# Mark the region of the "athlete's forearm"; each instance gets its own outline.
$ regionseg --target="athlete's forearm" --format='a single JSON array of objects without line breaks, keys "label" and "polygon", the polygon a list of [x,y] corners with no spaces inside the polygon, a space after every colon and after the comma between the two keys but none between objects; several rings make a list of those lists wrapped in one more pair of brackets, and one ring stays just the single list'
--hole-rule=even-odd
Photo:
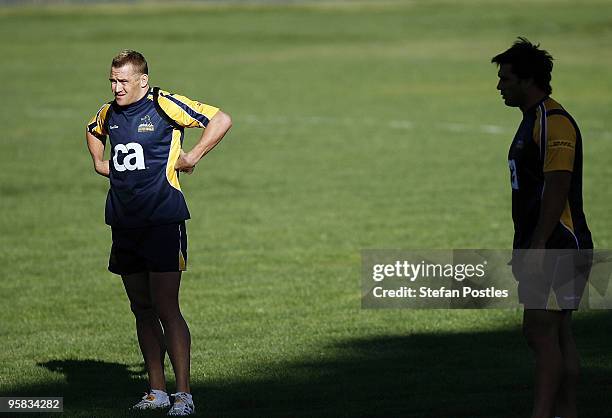
[{"label": "athlete's forearm", "polygon": [[109,160],[103,160],[95,164],[95,171],[99,174],[106,177],[109,177],[110,173]]},{"label": "athlete's forearm", "polygon": [[531,248],[544,248],[547,241],[560,220],[562,214],[566,204],[571,182],[571,177],[572,173],[568,171],[553,171],[544,174],[545,180],[545,184],[541,202],[539,218],[532,239]]},{"label": "athlete's forearm", "polygon": [[230,116],[220,111],[218,111],[208,124],[200,139],[193,149],[187,153],[185,157],[188,162],[195,166],[200,159],[209,152],[217,145],[232,126],[232,122]]},{"label": "athlete's forearm", "polygon": [[99,174],[108,177],[110,172],[109,161],[103,159],[105,146],[105,142],[102,141],[90,133],[86,132],[87,143],[89,151],[91,155],[95,171]]}]

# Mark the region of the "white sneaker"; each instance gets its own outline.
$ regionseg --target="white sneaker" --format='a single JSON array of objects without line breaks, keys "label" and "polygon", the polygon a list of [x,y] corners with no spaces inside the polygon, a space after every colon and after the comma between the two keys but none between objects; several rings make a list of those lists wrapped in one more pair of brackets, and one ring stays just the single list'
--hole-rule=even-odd
[{"label": "white sneaker", "polygon": [[195,414],[195,408],[191,394],[184,392],[178,392],[171,395],[175,397],[174,403],[166,415],[173,416],[185,416]]},{"label": "white sneaker", "polygon": [[157,409],[164,408],[170,406],[169,398],[166,392],[159,390],[151,390],[151,393],[146,393],[142,398],[142,400],[133,406],[132,409],[144,410],[149,409]]}]

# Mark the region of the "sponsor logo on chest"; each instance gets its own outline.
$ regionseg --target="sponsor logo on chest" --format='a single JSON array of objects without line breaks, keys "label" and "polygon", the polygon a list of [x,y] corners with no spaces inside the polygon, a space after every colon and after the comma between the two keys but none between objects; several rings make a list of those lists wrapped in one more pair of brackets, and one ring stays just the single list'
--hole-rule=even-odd
[{"label": "sponsor logo on chest", "polygon": [[139,170],[146,170],[143,147],[138,143],[132,142],[134,143],[120,144],[116,144],[114,147],[114,154],[112,159],[115,170],[119,172]]},{"label": "sponsor logo on chest", "polygon": [[146,117],[141,118],[141,122],[138,127],[138,131],[139,133],[148,132],[154,132],[155,128],[153,124],[149,115],[144,116]]}]

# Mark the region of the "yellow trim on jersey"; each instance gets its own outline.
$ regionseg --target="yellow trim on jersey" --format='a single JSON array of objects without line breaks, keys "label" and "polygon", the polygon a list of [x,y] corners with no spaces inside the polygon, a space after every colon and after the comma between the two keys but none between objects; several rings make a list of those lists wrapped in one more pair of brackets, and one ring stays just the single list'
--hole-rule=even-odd
[{"label": "yellow trim on jersey", "polygon": [[191,128],[195,127],[204,128],[210,119],[212,119],[219,110],[218,108],[192,100],[184,96],[173,94],[161,90],[157,101],[166,114],[181,126]]},{"label": "yellow trim on jersey", "polygon": [[543,172],[562,170],[565,171],[573,171],[576,141],[576,132],[572,124],[568,118],[562,115],[555,114],[547,117],[547,128],[546,151],[546,156],[543,167]]},{"label": "yellow trim on jersey", "polygon": [[179,250],[179,270],[181,271],[185,271],[186,269],[186,263],[182,252],[180,248]]},{"label": "yellow trim on jersey", "polygon": [[[540,145],[542,118],[542,113],[539,105],[536,109],[536,120],[534,125],[533,134],[533,139],[535,143],[539,146]],[[542,103],[546,112],[553,110],[563,110],[563,107],[561,105],[551,98],[548,98]],[[547,123],[549,123],[548,118],[552,117],[548,115],[547,119]],[[548,132],[547,135],[548,138]]]},{"label": "yellow trim on jersey", "polygon": [[171,186],[180,191],[182,190],[179,183],[178,174],[174,167],[180,155],[181,147],[181,132],[177,129],[173,129],[171,142],[166,169],[166,175],[167,179]]},{"label": "yellow trim on jersey", "polygon": [[[560,114],[555,114],[546,116],[545,126],[546,134],[546,152],[543,167],[543,172],[558,171],[573,171],[577,134],[575,129],[568,117]],[[566,200],[564,209],[560,218],[560,222],[574,234],[574,227],[569,204],[569,200]],[[536,111],[536,119],[533,131],[533,138],[535,143],[540,146],[541,131],[542,123],[542,113],[539,105]],[[553,99],[549,98],[543,102],[546,112],[553,110],[563,110],[563,107]]]},{"label": "yellow trim on jersey", "polygon": [[532,135],[534,141],[538,146],[539,148],[540,144],[541,132],[542,118],[542,114],[541,109],[538,105],[538,107],[536,110],[536,119],[535,121],[533,130]]},{"label": "yellow trim on jersey", "polygon": [[566,200],[565,206],[560,218],[560,222],[573,232],[574,232],[574,227],[569,204],[569,200]]},{"label": "yellow trim on jersey", "polygon": [[[577,134],[575,129],[568,117],[560,114],[547,115],[544,127],[546,134],[546,148],[543,166],[543,172],[556,171],[573,171],[576,141]],[[542,132],[542,112],[539,106],[536,110],[536,119],[532,133],[534,141],[539,148],[541,140]],[[547,112],[553,110],[564,109],[552,99],[548,99],[543,103]]]},{"label": "yellow trim on jersey", "polygon": [[87,128],[90,133],[96,136],[104,136],[108,134],[105,129],[104,126],[107,113],[110,107],[110,104],[106,103],[99,109],[95,116],[91,119],[87,125]]},{"label": "yellow trim on jersey", "polygon": [[557,102],[553,99],[549,97],[544,101],[544,105],[545,107],[548,111],[553,110],[563,110],[563,107]]}]

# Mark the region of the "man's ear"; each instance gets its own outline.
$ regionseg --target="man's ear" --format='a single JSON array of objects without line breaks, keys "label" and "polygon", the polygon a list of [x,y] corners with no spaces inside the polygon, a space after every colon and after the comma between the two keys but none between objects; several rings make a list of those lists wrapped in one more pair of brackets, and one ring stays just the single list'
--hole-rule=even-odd
[{"label": "man's ear", "polygon": [[140,85],[142,89],[148,85],[148,75],[146,74],[142,74],[140,78]]}]

